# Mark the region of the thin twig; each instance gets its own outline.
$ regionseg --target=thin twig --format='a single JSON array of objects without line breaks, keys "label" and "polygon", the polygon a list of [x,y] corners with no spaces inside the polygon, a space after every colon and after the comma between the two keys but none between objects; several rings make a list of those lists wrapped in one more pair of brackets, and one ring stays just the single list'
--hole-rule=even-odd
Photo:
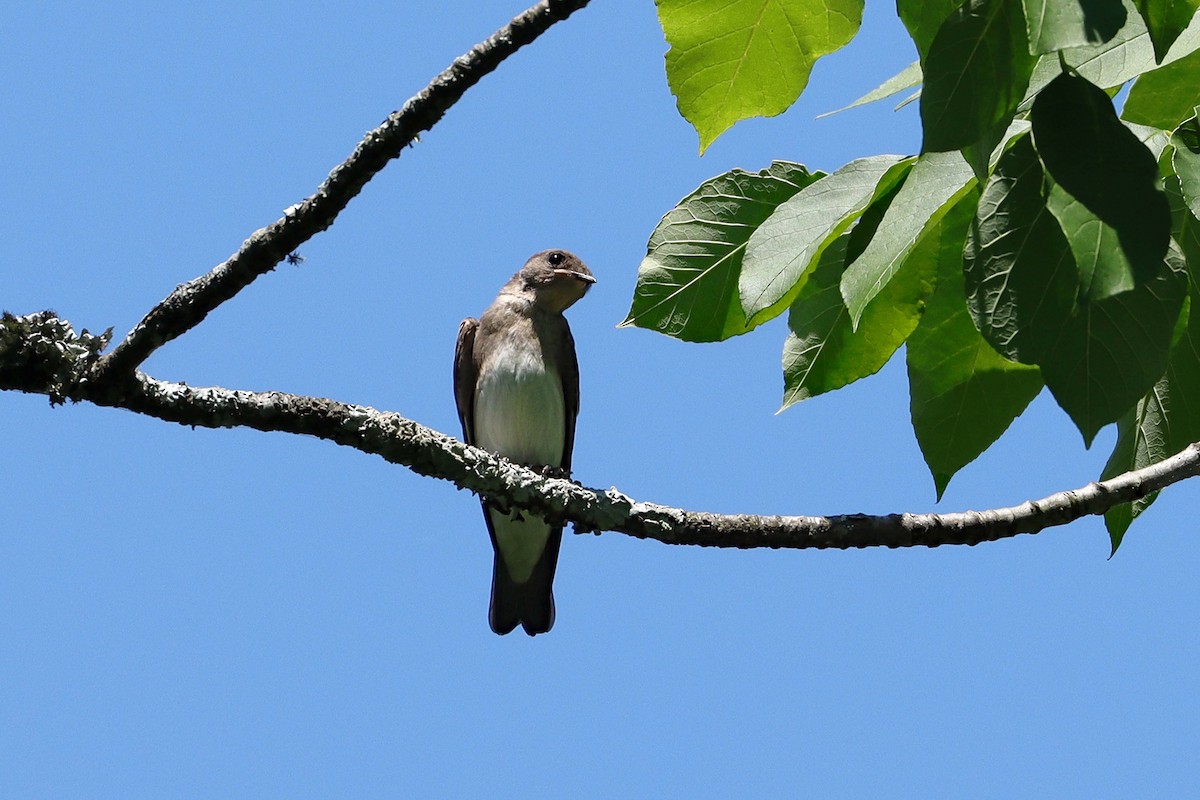
[{"label": "thin twig", "polygon": [[279,220],[251,234],[237,252],[206,274],[181,285],[148,313],[112,352],[98,361],[90,378],[95,382],[114,380],[130,374],[159,347],[198,325],[206,315],[274,267],[300,245],[328,227],[368,181],[417,138],[420,133],[429,130],[464,93],[516,51],[535,40],[550,27],[588,4],[589,0],[542,0],[462,55],[402,107],[364,137],[350,157],[334,169],[311,197],[287,210]]}]

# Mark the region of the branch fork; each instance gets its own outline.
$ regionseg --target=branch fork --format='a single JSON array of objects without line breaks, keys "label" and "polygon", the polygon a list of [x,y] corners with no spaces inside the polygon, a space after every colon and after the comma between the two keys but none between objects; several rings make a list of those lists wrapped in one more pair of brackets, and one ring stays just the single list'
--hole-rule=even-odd
[{"label": "branch fork", "polygon": [[70,324],[48,311],[19,317],[6,313],[0,319],[0,389],[46,394],[54,404],[69,400],[121,408],[186,425],[219,428],[235,426],[313,436],[343,445],[551,519],[573,522],[577,533],[614,531],[666,543],[724,547],[827,548],[969,545],[1043,530],[1141,498],[1200,473],[1200,442],[1152,466],[1013,507],[945,514],[848,515],[827,517],[711,514],[636,501],[613,488],[602,491],[518,465],[398,415],[327,399],[272,392],[251,392],[160,381],[137,370],[156,349],[196,327],[210,313],[328,227],[369,180],[435,124],[462,95],[509,56],[585,5],[589,0],[542,0],[453,62],[426,87],[362,139],[351,155],[333,170],[312,196],[286,210],[281,218],[251,234],[233,255],[204,275],[180,285],[142,319],[108,355],[101,355],[112,334],[76,333]]}]

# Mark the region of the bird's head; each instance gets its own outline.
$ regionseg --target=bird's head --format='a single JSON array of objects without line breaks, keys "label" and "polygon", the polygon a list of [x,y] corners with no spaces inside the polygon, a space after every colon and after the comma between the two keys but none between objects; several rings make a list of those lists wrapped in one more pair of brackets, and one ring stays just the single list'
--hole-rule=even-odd
[{"label": "bird's head", "polygon": [[582,297],[596,280],[586,265],[576,256],[564,250],[546,250],[531,257],[517,274],[516,278],[521,284],[521,290],[532,293],[535,303],[550,310],[561,313]]}]

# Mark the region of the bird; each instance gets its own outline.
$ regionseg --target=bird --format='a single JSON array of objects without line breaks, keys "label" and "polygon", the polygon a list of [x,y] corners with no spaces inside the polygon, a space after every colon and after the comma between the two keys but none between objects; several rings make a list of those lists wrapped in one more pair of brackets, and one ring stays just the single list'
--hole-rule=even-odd
[{"label": "bird", "polygon": [[[459,327],[454,360],[454,394],[465,441],[518,463],[566,477],[570,474],[579,402],[579,372],[573,337],[563,312],[584,296],[597,279],[576,255],[556,248],[534,254],[502,288],[494,301],[478,319],[466,318]],[[562,524],[551,524],[529,511],[505,509],[481,497],[484,518],[494,551],[489,624],[494,633],[505,636],[519,624],[530,637],[550,631],[555,619],[553,582],[562,536]]]}]

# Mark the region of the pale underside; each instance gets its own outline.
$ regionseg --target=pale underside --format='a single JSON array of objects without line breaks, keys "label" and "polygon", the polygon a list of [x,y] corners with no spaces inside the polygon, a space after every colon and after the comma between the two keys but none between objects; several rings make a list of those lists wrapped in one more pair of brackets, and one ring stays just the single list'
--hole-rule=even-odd
[{"label": "pale underside", "polygon": [[[516,462],[537,466],[561,466],[565,441],[565,408],[561,381],[557,375],[547,373],[541,353],[530,347],[521,347],[515,338],[505,347],[498,350],[489,361],[488,368],[477,380],[474,402],[474,427],[476,444],[484,449],[503,455]],[[490,509],[498,547],[512,579],[518,583],[526,582],[545,548],[551,526],[528,512],[516,511],[506,514]]]}]

